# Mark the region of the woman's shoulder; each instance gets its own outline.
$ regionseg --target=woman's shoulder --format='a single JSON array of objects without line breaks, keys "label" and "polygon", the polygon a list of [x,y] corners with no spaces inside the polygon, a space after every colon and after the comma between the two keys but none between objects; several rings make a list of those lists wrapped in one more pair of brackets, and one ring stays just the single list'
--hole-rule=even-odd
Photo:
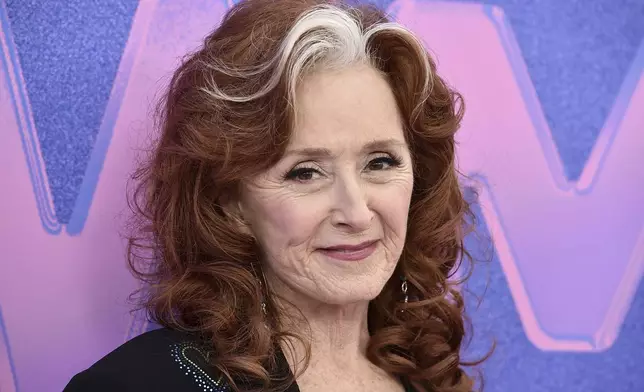
[{"label": "woman's shoulder", "polygon": [[64,390],[66,392],[138,391],[204,391],[219,392],[228,391],[227,385],[209,370],[208,364],[211,353],[197,335],[163,328],[141,334],[125,343],[101,359],[89,368],[73,377]]}]

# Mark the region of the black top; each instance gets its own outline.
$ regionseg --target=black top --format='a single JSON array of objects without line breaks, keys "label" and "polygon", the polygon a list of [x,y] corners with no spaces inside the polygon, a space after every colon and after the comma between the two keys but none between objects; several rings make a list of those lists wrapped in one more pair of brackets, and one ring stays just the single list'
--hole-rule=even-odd
[{"label": "black top", "polygon": [[[199,391],[222,392],[231,390],[222,379],[213,374],[208,365],[208,352],[196,337],[186,333],[163,328],[147,332],[132,339],[105,356],[89,368],[73,377],[63,392],[110,392],[121,391],[125,392],[166,391],[195,392]],[[288,392],[300,391],[297,387]]]},{"label": "black top", "polygon": [[[224,378],[217,376],[208,365],[208,351],[198,338],[190,334],[163,328],[144,333],[127,342],[101,359],[88,369],[73,377],[63,392],[142,392],[149,391],[162,392],[167,391],[178,392],[226,392],[231,391]],[[278,363],[281,369],[290,373],[287,362],[280,350],[279,352]],[[300,392],[298,386],[294,382],[286,392]],[[412,391],[407,385],[406,391]]]}]

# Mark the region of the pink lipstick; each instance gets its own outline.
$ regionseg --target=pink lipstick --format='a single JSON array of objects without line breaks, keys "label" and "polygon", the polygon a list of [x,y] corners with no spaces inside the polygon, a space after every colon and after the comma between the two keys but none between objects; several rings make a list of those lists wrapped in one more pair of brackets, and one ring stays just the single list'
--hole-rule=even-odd
[{"label": "pink lipstick", "polygon": [[357,261],[365,259],[375,251],[377,246],[377,241],[369,241],[356,245],[342,245],[320,248],[319,251],[329,257],[340,260],[347,261]]}]

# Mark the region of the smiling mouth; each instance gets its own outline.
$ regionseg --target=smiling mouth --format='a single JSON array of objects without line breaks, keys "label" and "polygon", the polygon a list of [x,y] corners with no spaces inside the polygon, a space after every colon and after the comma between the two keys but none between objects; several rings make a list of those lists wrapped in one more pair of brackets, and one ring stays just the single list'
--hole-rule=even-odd
[{"label": "smiling mouth", "polygon": [[367,241],[357,245],[342,245],[320,248],[318,250],[327,256],[338,260],[347,261],[359,261],[364,259],[371,255],[376,250],[378,241],[374,240],[375,241]]}]

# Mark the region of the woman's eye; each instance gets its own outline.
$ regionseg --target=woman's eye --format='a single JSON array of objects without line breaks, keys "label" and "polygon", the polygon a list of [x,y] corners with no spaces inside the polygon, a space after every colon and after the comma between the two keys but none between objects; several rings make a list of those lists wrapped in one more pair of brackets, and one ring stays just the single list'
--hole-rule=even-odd
[{"label": "woman's eye", "polygon": [[368,170],[384,170],[401,165],[399,161],[393,158],[389,157],[379,157],[370,161],[368,165]]},{"label": "woman's eye", "polygon": [[288,174],[284,177],[288,180],[292,180],[296,181],[303,182],[309,181],[314,179],[316,175],[319,175],[319,172],[317,170],[310,168],[296,168],[287,173]]}]

